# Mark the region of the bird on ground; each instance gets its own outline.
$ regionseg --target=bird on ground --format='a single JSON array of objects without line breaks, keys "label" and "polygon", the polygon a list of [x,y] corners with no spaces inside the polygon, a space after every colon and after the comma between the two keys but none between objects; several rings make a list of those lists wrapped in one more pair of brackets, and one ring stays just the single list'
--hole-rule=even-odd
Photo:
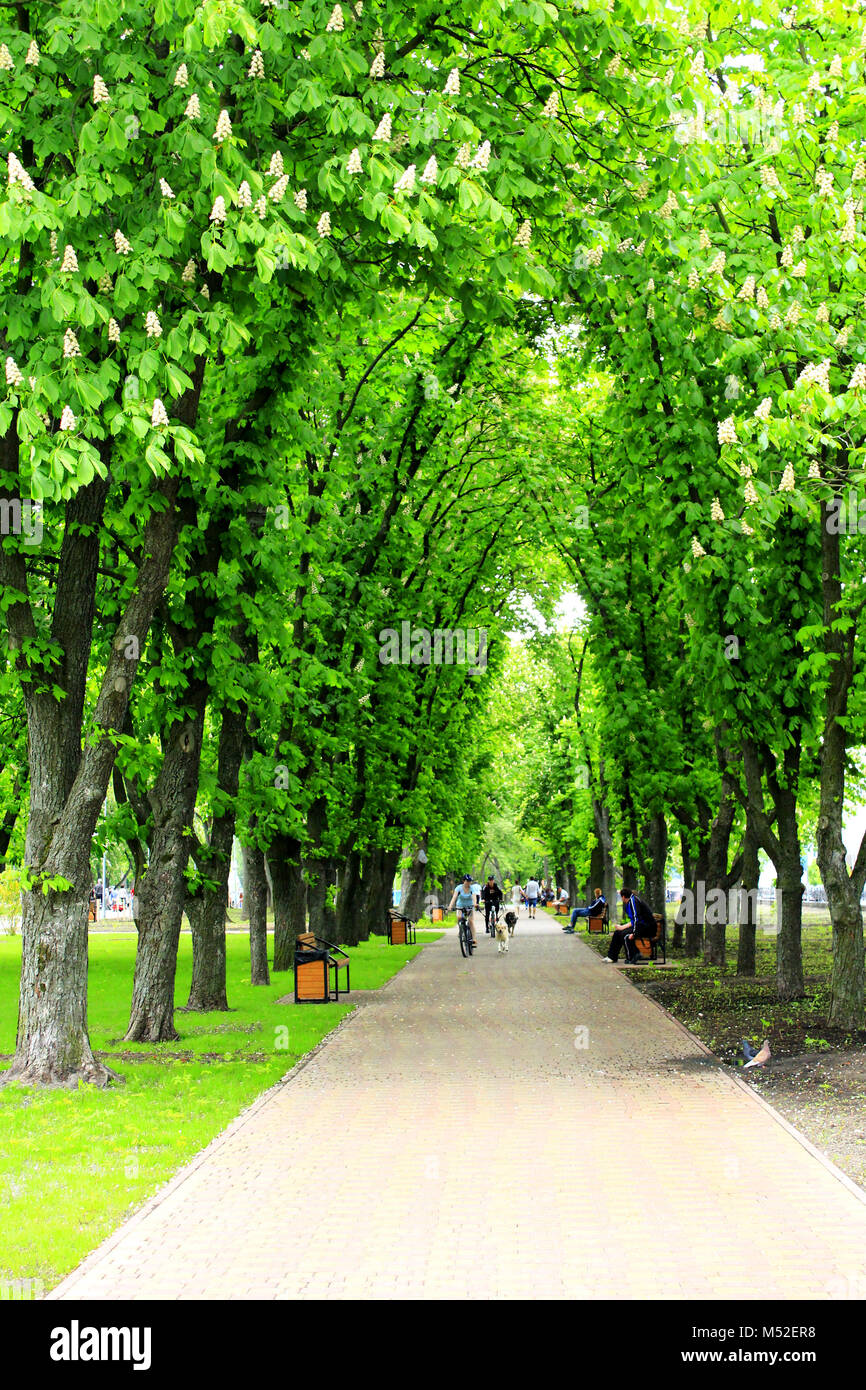
[{"label": "bird on ground", "polygon": [[751,1061],[757,1054],[757,1050],[752,1047],[748,1040],[742,1039],[740,1044],[745,1063]]},{"label": "bird on ground", "polygon": [[763,1066],[770,1060],[771,1056],[769,1041],[765,1039],[760,1050],[746,1061],[744,1069]]}]

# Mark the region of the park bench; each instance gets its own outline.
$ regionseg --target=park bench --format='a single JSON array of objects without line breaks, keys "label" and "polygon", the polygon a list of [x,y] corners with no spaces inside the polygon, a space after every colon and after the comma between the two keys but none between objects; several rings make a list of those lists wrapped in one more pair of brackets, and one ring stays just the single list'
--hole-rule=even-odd
[{"label": "park bench", "polygon": [[661,914],[653,913],[656,926],[655,936],[648,938],[635,936],[634,943],[640,956],[645,959],[657,960],[659,947],[662,952],[662,963],[666,965],[666,934],[664,920]]},{"label": "park bench", "polygon": [[569,904],[565,901],[557,900],[553,902],[554,911],[554,915],[568,915],[569,909]]},{"label": "park bench", "polygon": [[342,968],[346,970],[345,994],[350,993],[350,963],[348,953],[341,948],[318,937],[312,933],[304,933],[297,936],[294,961],[295,1003],[308,1002],[329,1002],[340,998],[339,972]]},{"label": "park bench", "polygon": [[601,915],[591,916],[586,919],[586,928],[589,933],[602,934],[609,932],[609,907],[606,902]]},{"label": "park bench", "polygon": [[394,909],[389,909],[388,916],[388,937],[390,945],[416,945],[416,925],[405,915]]}]

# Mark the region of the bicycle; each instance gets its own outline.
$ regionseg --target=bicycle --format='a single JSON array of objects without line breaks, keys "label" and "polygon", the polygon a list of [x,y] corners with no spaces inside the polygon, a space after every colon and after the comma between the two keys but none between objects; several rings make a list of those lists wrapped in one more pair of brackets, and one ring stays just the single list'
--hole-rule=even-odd
[{"label": "bicycle", "polygon": [[458,934],[461,952],[464,957],[471,957],[475,947],[471,929],[472,925],[471,909],[460,908],[457,915]]},{"label": "bicycle", "polygon": [[495,931],[501,909],[499,904],[493,904],[487,918],[486,931],[491,937],[495,937]]}]

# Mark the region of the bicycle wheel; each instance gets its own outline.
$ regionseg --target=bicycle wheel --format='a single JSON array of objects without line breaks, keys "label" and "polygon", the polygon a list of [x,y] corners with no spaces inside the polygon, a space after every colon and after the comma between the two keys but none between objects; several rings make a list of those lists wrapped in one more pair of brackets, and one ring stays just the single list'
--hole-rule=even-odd
[{"label": "bicycle wheel", "polygon": [[[469,936],[468,928],[464,918],[459,923],[458,931],[461,953],[465,958],[471,954],[471,939]],[[469,946],[467,946],[467,939],[469,939]]]}]

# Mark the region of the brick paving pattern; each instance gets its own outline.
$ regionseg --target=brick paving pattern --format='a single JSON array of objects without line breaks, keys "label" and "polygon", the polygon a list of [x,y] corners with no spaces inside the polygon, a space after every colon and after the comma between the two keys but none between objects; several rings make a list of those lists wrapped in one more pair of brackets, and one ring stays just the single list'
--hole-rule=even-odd
[{"label": "brick paving pattern", "polygon": [[623,976],[543,913],[532,925],[522,915],[510,952],[502,958],[479,927],[479,950],[471,961],[462,960],[453,931],[427,948],[300,1067],[221,1136],[54,1291],[53,1298],[437,1298],[741,1297],[759,1289],[766,1299],[861,1297],[866,1286],[866,1202]]}]

